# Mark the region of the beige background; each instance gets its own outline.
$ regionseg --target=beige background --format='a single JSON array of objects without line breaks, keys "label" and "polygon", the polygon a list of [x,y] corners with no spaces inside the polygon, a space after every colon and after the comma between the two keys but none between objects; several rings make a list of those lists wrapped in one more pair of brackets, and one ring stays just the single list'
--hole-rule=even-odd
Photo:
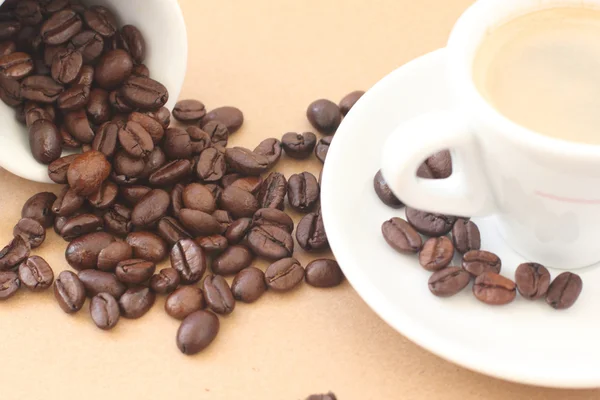
[{"label": "beige background", "polygon": [[[256,305],[239,305],[231,316],[222,319],[222,329],[216,340],[205,352],[192,358],[181,355],[174,344],[178,323],[163,312],[163,298],[141,321],[122,320],[113,332],[102,332],[93,325],[86,310],[73,317],[61,312],[50,291],[37,294],[23,292],[0,306],[0,398],[8,400],[27,399],[227,399],[296,400],[316,392],[334,391],[340,400],[369,399],[583,399],[600,397],[599,391],[563,391],[522,386],[493,379],[457,367],[419,348],[382,322],[346,283],[334,290],[318,290],[306,286],[288,295],[266,294]],[[322,96],[335,101],[354,89],[367,89],[388,72],[419,55],[443,46],[453,23],[471,0],[259,0],[180,0],[187,21],[190,46],[189,70],[182,96],[199,98],[209,106],[236,105],[247,115],[244,128],[233,137],[232,143],[254,147],[262,138],[310,128],[304,116],[307,104]],[[8,242],[24,201],[34,192],[59,188],[29,183],[0,170],[0,201],[3,216],[0,229],[0,243]],[[49,230],[49,238],[37,252],[49,261],[57,273],[67,267],[63,257],[65,243]],[[285,161],[279,165],[286,175],[308,169],[318,174],[321,165],[314,159],[309,163]]]}]

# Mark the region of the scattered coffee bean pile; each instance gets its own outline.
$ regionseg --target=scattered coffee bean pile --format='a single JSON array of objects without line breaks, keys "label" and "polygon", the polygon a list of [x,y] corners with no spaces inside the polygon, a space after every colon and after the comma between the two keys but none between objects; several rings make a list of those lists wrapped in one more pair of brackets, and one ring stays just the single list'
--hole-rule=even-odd
[{"label": "scattered coffee bean pile", "polygon": [[[0,99],[16,109],[17,119],[28,127],[32,153],[37,161],[48,164],[48,175],[55,183],[66,184],[58,196],[48,192],[35,194],[22,208],[22,218],[14,227],[14,239],[0,251],[0,301],[11,297],[22,286],[34,291],[48,289],[53,283],[56,300],[66,314],[81,311],[88,297],[91,320],[102,330],[114,328],[120,318],[139,319],[152,308],[157,294],[166,295],[165,312],[182,322],[177,333],[177,347],[185,354],[195,354],[208,346],[219,332],[219,315],[233,313],[237,301],[253,303],[268,290],[283,292],[292,290],[304,280],[311,286],[324,288],[339,285],[344,277],[336,261],[329,259],[315,259],[304,268],[294,257],[294,221],[284,212],[286,196],[290,207],[305,214],[295,230],[296,241],[305,252],[316,252],[329,248],[319,205],[320,185],[316,177],[306,171],[287,178],[273,170],[283,152],[294,159],[306,159],[314,152],[323,163],[332,137],[325,136],[319,141],[314,133],[285,133],[281,141],[272,137],[263,141],[253,150],[240,147],[227,148],[228,138],[242,126],[245,117],[236,107],[221,107],[208,112],[200,100],[178,101],[171,115],[186,127],[170,126],[171,112],[164,107],[169,97],[166,87],[152,79],[144,63],[145,43],[141,32],[131,24],[118,28],[114,13],[102,6],[85,6],[77,0],[7,0],[0,8]],[[339,106],[328,100],[317,100],[308,107],[307,118],[320,133],[331,136],[362,92],[354,92],[343,99]],[[68,242],[64,258],[76,272],[65,270],[55,278],[51,267],[41,258],[30,253],[44,242],[47,228],[51,227]],[[251,265],[257,257],[272,261],[265,272]],[[170,257],[170,267],[157,271],[157,264]],[[82,152],[60,157],[64,148]],[[223,276],[234,276],[231,287]]]},{"label": "scattered coffee bean pile", "polygon": [[[475,223],[469,219],[421,211],[410,207],[406,207],[406,220],[396,217],[384,222],[382,228],[383,237],[391,247],[404,254],[418,254],[419,262],[424,269],[433,272],[428,282],[429,290],[435,295],[441,297],[450,297],[460,292],[474,279],[472,290],[475,297],[484,303],[492,305],[501,305],[509,303],[515,299],[517,291],[528,300],[544,299],[553,309],[566,309],[574,304],[582,290],[582,279],[572,272],[563,272],[552,281],[549,271],[542,265],[535,263],[525,263],[518,266],[514,281],[501,275],[501,260],[497,255],[481,249],[480,231]],[[429,157],[420,167],[417,173],[419,177],[427,179],[443,179],[452,175],[452,165],[450,153],[446,150]],[[383,203],[393,208],[400,208],[405,205],[393,194],[379,170],[374,177],[374,190]],[[462,266],[450,266],[456,252],[462,255]]]}]

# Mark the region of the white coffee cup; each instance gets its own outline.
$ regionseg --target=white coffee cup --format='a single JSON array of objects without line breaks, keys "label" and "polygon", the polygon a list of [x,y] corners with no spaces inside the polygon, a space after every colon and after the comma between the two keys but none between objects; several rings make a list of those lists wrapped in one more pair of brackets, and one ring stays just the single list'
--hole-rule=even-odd
[{"label": "white coffee cup", "polygon": [[[183,83],[187,66],[187,37],[184,19],[177,0],[90,0],[83,3],[90,5],[103,5],[114,11],[121,26],[125,24],[132,24],[138,27],[144,36],[147,47],[147,55],[144,63],[149,67],[152,78],[157,80],[166,86],[169,92],[169,101],[166,106],[171,109],[177,100]],[[30,180],[41,182],[51,182],[48,177],[47,166],[39,163],[32,156],[30,150],[27,130],[15,120],[15,111],[0,101],[0,166],[17,175]],[[0,0],[0,5],[5,1]]]},{"label": "white coffee cup", "polygon": [[[472,72],[474,58],[480,44],[488,31],[518,16],[538,10],[564,6],[600,8],[600,0],[479,0],[460,17],[451,34],[446,51],[447,81],[455,100],[455,110],[433,110],[398,127],[390,136],[384,147],[382,169],[383,175],[394,193],[409,206],[431,212],[463,216],[481,216],[494,215],[500,232],[511,247],[529,260],[557,268],[570,269],[585,267],[600,261],[600,146],[583,144],[547,137],[519,125],[503,116],[482,97],[475,85]],[[453,174],[446,180],[429,180],[416,177],[417,168],[429,155],[446,148],[451,150],[453,161]]]}]

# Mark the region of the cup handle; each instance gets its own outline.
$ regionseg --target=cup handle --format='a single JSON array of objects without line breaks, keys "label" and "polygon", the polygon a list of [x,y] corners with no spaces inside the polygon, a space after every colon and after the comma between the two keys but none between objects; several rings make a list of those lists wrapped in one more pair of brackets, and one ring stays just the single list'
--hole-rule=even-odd
[{"label": "cup handle", "polygon": [[[476,138],[469,126],[468,121],[457,113],[446,111],[433,111],[413,118],[397,128],[386,141],[383,154],[382,174],[395,195],[407,205],[425,211],[460,216],[482,216],[492,214],[496,207],[481,160],[479,148]],[[425,179],[417,177],[417,170],[424,160],[433,154],[444,149],[449,149],[452,155],[453,171],[452,175],[445,179]]]}]

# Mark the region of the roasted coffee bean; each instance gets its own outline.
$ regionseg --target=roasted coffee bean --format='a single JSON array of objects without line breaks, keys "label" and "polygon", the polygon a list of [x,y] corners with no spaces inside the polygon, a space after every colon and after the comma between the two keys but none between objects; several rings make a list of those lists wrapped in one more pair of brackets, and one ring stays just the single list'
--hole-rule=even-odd
[{"label": "roasted coffee bean", "polygon": [[46,45],[44,48],[44,63],[47,67],[51,67],[54,59],[54,56],[61,51],[66,49],[66,46],[62,45],[53,46],[51,45]]},{"label": "roasted coffee bean", "polygon": [[121,89],[120,92],[126,102],[135,108],[139,108],[145,110],[156,110],[164,106],[168,100],[169,96],[166,87],[160,83],[147,77],[136,76],[132,76],[126,80]]},{"label": "roasted coffee bean", "polygon": [[119,262],[116,267],[115,274],[120,281],[126,284],[140,284],[150,279],[154,273],[156,267],[153,262],[140,259],[130,259]]},{"label": "roasted coffee bean", "polygon": [[145,163],[143,159],[135,158],[131,157],[125,152],[121,150],[118,150],[115,155],[113,161],[114,172],[120,176],[124,176],[129,178],[129,183],[131,184],[135,183],[133,181],[143,173],[145,167]]},{"label": "roasted coffee bean", "polygon": [[293,258],[284,258],[270,265],[265,272],[265,282],[270,289],[283,292],[291,290],[297,286],[304,278],[305,274],[305,270],[297,260]]},{"label": "roasted coffee bean", "polygon": [[200,352],[210,345],[218,333],[219,329],[219,321],[216,315],[208,311],[200,310],[188,315],[183,321],[178,329],[176,341],[179,349],[183,354],[192,355]]},{"label": "roasted coffee bean", "polygon": [[329,248],[329,244],[325,230],[321,212],[320,211],[310,213],[303,217],[299,223],[296,232],[296,238],[300,246],[306,251],[320,251]]},{"label": "roasted coffee bean", "polygon": [[171,113],[168,108],[164,107],[162,107],[155,111],[147,112],[146,114],[151,116],[155,119],[162,125],[163,129],[167,129],[169,127],[171,119]]},{"label": "roasted coffee bean", "polygon": [[52,269],[48,263],[42,258],[38,256],[31,256],[24,261],[19,265],[18,274],[21,284],[31,291],[41,291],[50,287],[54,279],[54,274]]},{"label": "roasted coffee bean", "polygon": [[134,257],[158,263],[165,259],[168,253],[168,248],[166,243],[157,235],[151,232],[139,231],[137,232],[132,232],[127,235],[126,241],[132,248]]},{"label": "roasted coffee bean", "polygon": [[391,190],[384,178],[380,169],[375,176],[373,181],[374,189],[377,195],[382,202],[387,205],[393,208],[399,208],[405,206],[394,194]]},{"label": "roasted coffee bean", "polygon": [[205,305],[204,297],[201,289],[194,286],[182,286],[170,294],[166,299],[164,308],[167,314],[172,317],[181,320],[185,319],[189,315],[194,312],[203,309]]},{"label": "roasted coffee bean", "polygon": [[4,41],[0,42],[0,56],[5,56],[13,53],[16,52],[16,45],[14,41]]},{"label": "roasted coffee bean", "polygon": [[30,218],[39,222],[44,228],[48,228],[52,226],[54,221],[54,215],[52,211],[52,206],[57,197],[54,193],[46,192],[40,192],[29,198],[25,203],[21,211],[21,218]]},{"label": "roasted coffee bean", "polygon": [[344,279],[344,275],[338,264],[335,260],[327,259],[318,259],[312,261],[307,265],[305,273],[306,277],[305,278],[307,283],[312,286],[322,288],[328,288],[338,286]]},{"label": "roasted coffee bean", "polygon": [[235,299],[227,282],[222,276],[218,275],[215,276],[211,275],[207,275],[204,279],[202,288],[203,288],[206,304],[209,309],[218,314],[229,314],[235,309]]},{"label": "roasted coffee bean", "polygon": [[67,176],[70,187],[77,193],[83,196],[88,196],[99,190],[102,184],[110,175],[111,167],[106,158],[101,152],[91,150],[79,155],[70,165],[68,171]]},{"label": "roasted coffee bean", "polygon": [[82,143],[89,144],[93,142],[94,138],[94,132],[89,121],[85,110],[81,109],[81,110],[72,111],[65,115],[64,120],[64,125],[68,132],[75,138]]},{"label": "roasted coffee bean", "polygon": [[180,277],[178,272],[173,268],[164,268],[156,274],[151,277],[150,282],[150,288],[155,292],[159,294],[167,294],[173,292],[179,285],[180,281]]},{"label": "roasted coffee bean", "polygon": [[185,208],[183,202],[183,193],[185,186],[181,184],[176,184],[171,191],[170,196],[172,213],[178,217],[181,209]]},{"label": "roasted coffee bean", "polygon": [[128,52],[130,53],[136,63],[141,63],[144,61],[146,53],[146,46],[145,41],[143,36],[138,28],[132,25],[126,25],[121,28],[121,31],[119,36],[120,42],[120,46]]},{"label": "roasted coffee bean", "polygon": [[213,272],[220,275],[231,275],[236,273],[249,266],[253,260],[253,255],[247,247],[240,245],[234,245],[228,247],[224,252],[214,259],[211,267]]},{"label": "roasted coffee bean", "polygon": [[222,231],[222,227],[218,220],[213,216],[207,213],[201,211],[184,208],[180,210],[178,218],[187,230],[195,236],[206,236],[216,234],[220,234]]},{"label": "roasted coffee bean", "polygon": [[257,199],[261,208],[275,208],[283,210],[285,197],[287,192],[287,182],[284,176],[277,172],[272,172],[264,181],[258,193]]},{"label": "roasted coffee bean", "polygon": [[553,308],[558,310],[570,308],[577,300],[582,290],[582,281],[579,275],[569,272],[563,272],[556,277],[549,286],[546,296],[546,303],[548,304]]},{"label": "roasted coffee bean", "polygon": [[110,272],[114,271],[118,264],[123,261],[132,259],[133,255],[133,249],[128,243],[120,241],[114,241],[100,251],[97,262],[97,266],[100,271]]},{"label": "roasted coffee bean", "polygon": [[450,153],[448,150],[444,150],[437,153],[431,156],[424,162],[426,171],[427,172],[422,172],[422,174],[431,176],[423,176],[426,178],[441,179],[448,178],[452,173],[452,161]]},{"label": "roasted coffee bean", "polygon": [[179,160],[174,160],[164,165],[150,175],[149,180],[150,184],[156,186],[162,186],[171,185],[179,182],[190,175],[192,167],[192,165],[190,161],[186,159],[181,159]]},{"label": "roasted coffee bean", "polygon": [[4,271],[0,273],[0,300],[6,300],[11,297],[17,292],[20,287],[21,283],[17,273],[10,271]]},{"label": "roasted coffee bean", "polygon": [[535,263],[524,263],[519,265],[515,272],[515,281],[517,289],[523,298],[534,300],[545,297],[550,285],[551,277],[549,272],[543,265]]},{"label": "roasted coffee bean", "polygon": [[480,232],[476,224],[469,220],[461,218],[456,220],[452,229],[452,239],[457,252],[464,253],[474,250],[479,250],[481,245]]},{"label": "roasted coffee bean", "polygon": [[79,195],[71,188],[67,184],[63,189],[52,206],[52,210],[56,215],[61,216],[69,216],[76,212],[82,207],[85,201],[85,197]]},{"label": "roasted coffee bean", "polygon": [[339,107],[341,112],[345,117],[347,114],[354,105],[362,96],[366,92],[358,90],[360,91],[354,91],[350,93],[343,97],[339,104]]},{"label": "roasted coffee bean", "polygon": [[157,227],[157,232],[159,236],[165,240],[168,244],[170,246],[174,245],[177,241],[191,237],[190,233],[175,219],[171,217],[164,217],[159,220]]},{"label": "roasted coffee bean", "polygon": [[460,267],[448,267],[440,270],[431,275],[428,282],[429,291],[439,297],[450,297],[460,292],[467,286],[471,279],[471,275]]},{"label": "roasted coffee bean", "polygon": [[463,268],[471,274],[476,277],[486,272],[493,272],[499,275],[501,268],[501,261],[499,257],[493,253],[480,250],[473,250],[464,254],[462,264]]},{"label": "roasted coffee bean", "polygon": [[142,158],[148,155],[154,148],[154,144],[151,136],[141,125],[133,121],[129,121],[126,126],[120,128],[118,132],[118,137],[122,148],[130,155],[135,158]]},{"label": "roasted coffee bean", "polygon": [[101,231],[104,226],[104,222],[101,217],[93,214],[82,214],[73,216],[68,219],[60,231],[60,235],[67,241],[71,241],[80,236],[90,233]]},{"label": "roasted coffee bean", "polygon": [[91,30],[85,30],[72,37],[68,45],[68,47],[76,50],[82,54],[84,64],[90,64],[94,63],[102,53],[104,49],[104,40],[102,36]]},{"label": "roasted coffee bean", "polygon": [[230,215],[227,211],[223,210],[215,210],[212,214],[212,216],[216,218],[222,228],[220,233],[224,233],[231,224],[233,221]]},{"label": "roasted coffee bean", "polygon": [[114,297],[107,293],[100,293],[91,299],[90,306],[90,315],[97,327],[103,330],[109,330],[115,327],[119,320],[120,314],[119,304]]},{"label": "roasted coffee bean", "polygon": [[311,211],[319,200],[320,190],[319,185],[315,176],[308,172],[304,172],[300,174],[295,174],[290,177],[288,181],[288,200],[291,207],[300,212],[307,212]]},{"label": "roasted coffee bean", "polygon": [[116,18],[110,10],[102,6],[93,6],[86,9],[83,13],[83,17],[86,23],[86,25],[104,37],[112,37],[117,31],[118,27]]},{"label": "roasted coffee bean", "polygon": [[198,282],[202,277],[207,267],[206,257],[203,250],[192,239],[183,239],[178,242],[171,248],[170,259],[172,267],[179,272],[182,284],[192,284]]},{"label": "roasted coffee bean", "polygon": [[291,234],[284,230],[275,226],[269,225],[263,225],[265,226],[253,227],[248,234],[247,239],[248,245],[253,252],[258,256],[271,260],[278,260],[284,258],[289,257],[293,254],[294,244]]},{"label": "roasted coffee bean", "polygon": [[224,234],[229,244],[236,244],[240,242],[246,235],[249,230],[252,226],[252,219],[248,218],[241,218],[232,222],[232,223],[229,227]]},{"label": "roasted coffee bean", "polygon": [[0,40],[5,40],[13,38],[21,29],[21,24],[17,21],[7,20],[9,21],[4,21],[0,22]]},{"label": "roasted coffee bean", "polygon": [[448,266],[451,262],[453,258],[455,249],[451,241],[447,237],[443,236],[442,237],[432,238],[426,240],[419,254],[419,262],[423,268],[429,271],[438,271]]},{"label": "roasted coffee bean", "polygon": [[0,271],[4,271],[9,270],[14,268],[23,261],[29,257],[30,251],[30,246],[28,242],[21,236],[16,236],[5,247],[0,250]]},{"label": "roasted coffee bean", "polygon": [[223,190],[220,185],[214,184],[205,184],[206,188],[211,191],[217,203],[220,201],[222,194],[222,190]]},{"label": "roasted coffee bean", "polygon": [[252,226],[273,225],[285,230],[291,234],[294,228],[294,223],[290,216],[280,210],[272,208],[263,208],[258,210],[257,210],[253,217],[252,222]]},{"label": "roasted coffee bean", "polygon": [[186,208],[202,211],[209,214],[214,212],[216,208],[216,202],[213,195],[204,185],[197,183],[191,183],[185,187],[182,193],[182,200],[185,207]]},{"label": "roasted coffee bean", "polygon": [[165,131],[161,124],[155,119],[148,115],[137,112],[134,112],[129,115],[129,120],[139,123],[150,135],[152,139],[155,144],[160,142],[165,134]]},{"label": "roasted coffee bean", "polygon": [[22,236],[32,249],[40,246],[44,241],[46,237],[45,228],[37,221],[33,219],[29,218],[21,218],[15,226],[13,230],[13,236]]},{"label": "roasted coffee bean", "polygon": [[52,117],[46,109],[46,108],[34,102],[29,101],[25,103],[24,108],[26,122],[26,126],[29,128],[37,121],[41,119],[43,120],[47,120],[51,122],[54,121]]},{"label": "roasted coffee bean", "polygon": [[89,65],[83,65],[77,78],[76,79],[73,83],[74,84],[78,84],[86,86],[91,88],[94,78],[95,72],[93,67]]},{"label": "roasted coffee bean", "polygon": [[[326,158],[331,142],[333,138],[332,136],[326,136],[322,138],[321,138],[316,145],[315,150],[315,154],[318,159],[323,163],[325,163]],[[320,184],[320,179],[319,182]]]},{"label": "roasted coffee bean", "polygon": [[247,267],[239,272],[235,277],[232,283],[231,289],[235,299],[247,303],[252,303],[259,299],[265,292],[267,288],[265,281],[265,275],[261,270],[253,267]]},{"label": "roasted coffee bean", "polygon": [[31,100],[40,103],[52,103],[56,101],[64,89],[61,85],[55,82],[51,77],[38,75],[25,77],[22,82],[21,85],[20,95],[25,99]]},{"label": "roasted coffee bean", "polygon": [[120,236],[125,236],[131,231],[133,226],[131,222],[131,210],[124,206],[120,204],[114,204],[103,216],[105,227],[108,231]]},{"label": "roasted coffee bean", "polygon": [[225,148],[228,142],[229,132],[226,125],[220,122],[216,121],[211,121],[202,124],[202,130],[208,134],[214,147]]},{"label": "roasted coffee bean", "polygon": [[70,271],[65,270],[60,273],[56,279],[54,285],[54,295],[59,305],[64,312],[70,314],[79,311],[84,305],[86,296],[85,291],[85,287],[77,275]]},{"label": "roasted coffee bean", "polygon": [[12,52],[14,53],[0,57],[0,73],[9,78],[19,80],[24,78],[33,72],[34,65],[31,57],[29,54],[21,52]]},{"label": "roasted coffee bean", "polygon": [[115,241],[114,237],[108,233],[104,232],[95,232],[77,238],[70,242],[65,252],[65,257],[70,266],[77,270],[91,269],[97,267],[99,252]]},{"label": "roasted coffee bean", "polygon": [[163,149],[167,158],[172,160],[190,158],[192,154],[191,138],[189,133],[184,129],[172,127],[166,130],[164,143],[163,145]]},{"label": "roasted coffee bean", "polygon": [[100,88],[111,91],[117,88],[127,80],[132,73],[133,65],[133,61],[130,55],[125,50],[117,49],[108,52],[101,56],[95,69],[95,82]]},{"label": "roasted coffee bean", "polygon": [[190,126],[185,129],[190,138],[190,145],[192,154],[196,155],[201,153],[205,150],[211,147],[212,143],[210,135],[208,133],[196,126]]},{"label": "roasted coffee bean", "polygon": [[134,109],[126,103],[118,90],[109,92],[109,103],[115,112],[124,114],[131,113]]},{"label": "roasted coffee bean", "polygon": [[477,299],[487,304],[494,305],[503,305],[512,302],[516,296],[516,286],[514,282],[507,278],[493,272],[485,272],[477,277],[473,286],[473,293]]},{"label": "roasted coffee bean", "polygon": [[140,185],[134,185],[132,186],[120,187],[120,193],[123,199],[130,205],[134,206],[147,194],[152,190],[151,188],[146,186]]},{"label": "roasted coffee bean", "polygon": [[227,148],[225,152],[226,163],[235,171],[245,175],[257,176],[261,174],[271,167],[269,160],[265,155],[258,154],[248,149],[240,147],[235,147],[231,148]]},{"label": "roasted coffee bean", "polygon": [[222,179],[221,180],[221,185],[225,188],[232,185],[233,183],[242,177],[242,175],[237,173],[229,173],[231,174],[224,175]]},{"label": "roasted coffee bean", "polygon": [[182,100],[177,102],[173,110],[173,115],[178,121],[187,122],[194,122],[199,120],[203,118],[206,114],[205,105],[201,102],[197,100]]},{"label": "roasted coffee bean", "polygon": [[145,77],[150,77],[150,72],[148,68],[145,64],[139,64],[135,65],[132,71],[132,75],[140,76]]},{"label": "roasted coffee bean", "polygon": [[160,147],[155,146],[154,150],[150,154],[144,158],[145,164],[143,169],[139,176],[140,179],[145,179],[162,167],[167,162],[164,153]]},{"label": "roasted coffee bean", "polygon": [[0,75],[0,99],[6,104],[13,107],[16,107],[22,104],[24,98],[22,95],[21,84],[17,81]]},{"label": "roasted coffee bean", "polygon": [[383,223],[382,228],[382,233],[387,243],[396,250],[402,253],[417,253],[420,251],[423,244],[421,237],[413,227],[407,222],[401,218],[395,217]]},{"label": "roasted coffee bean", "polygon": [[90,92],[90,88],[86,86],[82,85],[74,85],[60,94],[57,100],[57,105],[60,110],[64,112],[68,112],[75,111],[81,109],[85,107],[89,100]]},{"label": "roasted coffee bean", "polygon": [[313,151],[315,147],[317,139],[315,134],[311,132],[305,132],[301,134],[290,132],[283,135],[281,142],[284,150],[288,156],[297,159],[304,159],[309,157]]},{"label": "roasted coffee bean", "polygon": [[50,15],[50,18],[43,23],[40,29],[41,36],[44,42],[49,45],[59,45],[67,42],[81,30],[82,26],[82,21],[78,14],[73,9],[66,9]]},{"label": "roasted coffee bean", "polygon": [[61,144],[62,140],[57,128],[51,121],[45,120],[38,120],[29,128],[29,143],[33,157],[39,162],[43,164],[49,164],[57,159],[61,156],[62,150]]},{"label": "roasted coffee bean", "polygon": [[108,293],[116,299],[119,299],[127,289],[125,285],[118,280],[114,274],[90,269],[79,272],[79,278],[85,288],[87,297],[93,297],[100,293]]},{"label": "roasted coffee bean", "polygon": [[326,394],[317,394],[311,395],[305,400],[337,400],[337,399],[334,393],[330,392]]},{"label": "roasted coffee bean", "polygon": [[24,25],[36,25],[40,23],[43,18],[42,14],[42,10],[38,1],[32,0],[22,0],[17,3],[15,10],[15,14],[19,21]]},{"label": "roasted coffee bean", "polygon": [[[254,195],[258,194],[259,191],[262,186],[263,182],[261,177],[250,176],[248,177],[240,177],[233,182],[229,186],[236,187],[251,193]],[[228,185],[224,185],[225,187]]]},{"label": "roasted coffee bean", "polygon": [[106,209],[112,206],[116,201],[117,196],[119,192],[119,188],[114,183],[109,181],[105,181],[97,192],[89,196],[88,195],[88,200],[91,205],[95,208],[100,209]]},{"label": "roasted coffee bean", "polygon": [[202,181],[209,182],[215,182],[222,178],[226,170],[226,164],[225,157],[221,152],[216,149],[211,147],[206,149],[201,153],[196,166],[196,174]]},{"label": "roasted coffee bean", "polygon": [[234,218],[252,217],[259,208],[258,200],[250,193],[237,187],[229,186],[223,192],[219,203],[221,208],[229,212],[232,216]]},{"label": "roasted coffee bean", "polygon": [[124,292],[122,296],[118,299],[122,317],[129,319],[136,319],[141,317],[147,313],[151,309],[154,304],[156,297],[155,293],[150,288],[141,286],[139,287],[133,287]]},{"label": "roasted coffee bean", "polygon": [[[86,106],[86,110],[89,120],[93,123],[98,125],[103,124],[109,121],[112,115],[109,100],[109,92],[99,88],[94,88],[89,93],[89,99]],[[98,136],[99,132],[95,135]]]},{"label": "roasted coffee bean", "polygon": [[79,51],[71,49],[63,49],[54,54],[51,70],[52,78],[57,82],[63,85],[69,84],[76,80],[83,64],[83,59],[82,55]]},{"label": "roasted coffee bean", "polygon": [[217,121],[225,125],[230,133],[235,133],[242,125],[244,121],[244,117],[242,112],[237,108],[229,106],[225,106],[214,109],[205,115],[202,120],[203,124],[206,124],[213,121]]},{"label": "roasted coffee bean", "polygon": [[213,235],[207,236],[199,237],[195,239],[196,242],[207,254],[212,255],[220,254],[228,248],[229,243],[225,237],[220,235]]},{"label": "roasted coffee bean", "polygon": [[159,189],[154,189],[147,193],[133,208],[131,220],[134,226],[142,228],[155,226],[158,220],[166,215],[170,204],[170,199],[169,195],[166,191]]},{"label": "roasted coffee bean", "polygon": [[323,99],[319,99],[309,105],[306,114],[308,119],[312,126],[320,132],[327,135],[334,134],[341,122],[342,114],[339,107],[334,103],[328,100]]},{"label": "roasted coffee bean", "polygon": [[264,140],[254,149],[254,153],[267,157],[270,167],[273,167],[279,160],[281,156],[282,152],[282,143],[277,139],[273,138],[269,138]]},{"label": "roasted coffee bean", "polygon": [[[63,125],[59,129],[59,135],[61,136],[63,149],[82,149],[82,143],[80,142],[71,135]],[[68,157],[72,156],[74,158],[79,154],[74,154],[64,157]],[[66,175],[65,176],[65,184],[66,182]],[[62,183],[61,181],[56,183]],[[66,174],[66,170],[65,173]]]},{"label": "roasted coffee bean", "polygon": [[456,220],[456,217],[439,214],[424,212],[410,207],[406,207],[406,213],[407,221],[421,234],[432,237],[436,237],[445,235],[450,232]]}]

